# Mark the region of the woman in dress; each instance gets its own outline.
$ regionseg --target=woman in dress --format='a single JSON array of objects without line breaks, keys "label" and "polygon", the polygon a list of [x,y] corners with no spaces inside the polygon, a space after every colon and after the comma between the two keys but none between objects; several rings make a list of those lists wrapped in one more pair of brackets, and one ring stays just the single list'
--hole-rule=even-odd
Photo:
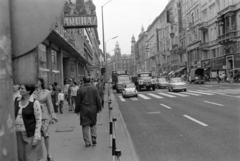
[{"label": "woman in dress", "polygon": [[[49,161],[53,161],[53,159],[50,153],[49,144],[49,123],[55,121],[57,122],[58,120],[56,116],[54,111],[52,102],[51,98],[51,94],[49,90],[45,89],[45,83],[43,79],[42,78],[38,78],[37,88],[34,93],[34,98],[36,98],[40,103],[42,111],[42,122],[41,133],[43,138],[47,153],[47,160]],[[39,157],[38,159],[42,159],[43,157],[43,151],[40,151],[43,149],[40,149],[38,153]]]},{"label": "woman in dress", "polygon": [[54,85],[52,84],[49,85],[49,90],[51,94],[52,103],[54,108],[54,112],[57,113],[58,112],[58,108],[57,104],[58,100],[57,102],[58,92],[56,92],[56,89]]},{"label": "woman in dress", "polygon": [[32,94],[35,90],[35,86],[33,85],[21,85],[20,90],[21,97],[17,97],[14,103],[15,107],[15,119],[16,117],[15,124],[17,141],[18,159],[20,161],[37,161],[37,151],[40,145],[41,136],[40,132],[41,128],[41,124],[42,114],[40,105],[39,101],[33,98]]}]

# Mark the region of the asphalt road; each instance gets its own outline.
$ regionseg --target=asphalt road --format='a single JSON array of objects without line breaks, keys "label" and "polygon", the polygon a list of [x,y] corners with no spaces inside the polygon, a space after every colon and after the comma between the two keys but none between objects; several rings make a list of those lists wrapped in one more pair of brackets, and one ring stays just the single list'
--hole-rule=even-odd
[{"label": "asphalt road", "polygon": [[182,92],[169,92],[165,89],[162,89],[154,91],[141,91],[138,98],[129,98],[123,99],[120,94],[115,93],[116,98],[130,134],[131,136],[138,156],[141,161],[240,161],[240,86],[224,85],[188,85],[188,93]]}]

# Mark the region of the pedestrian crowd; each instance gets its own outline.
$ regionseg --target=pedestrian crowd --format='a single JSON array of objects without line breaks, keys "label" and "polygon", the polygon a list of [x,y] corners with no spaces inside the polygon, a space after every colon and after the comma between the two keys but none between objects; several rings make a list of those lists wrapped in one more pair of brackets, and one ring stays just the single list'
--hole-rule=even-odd
[{"label": "pedestrian crowd", "polygon": [[104,95],[105,85],[102,79],[91,79],[88,77],[84,77],[82,81],[78,82],[74,81],[74,79],[65,79],[63,88],[60,87],[57,82],[50,84],[46,90],[44,79],[38,78],[37,84],[23,84],[19,85],[17,84],[13,85],[13,97],[15,112],[15,124],[17,143],[18,161],[41,161],[44,157],[44,147],[46,150],[48,161],[54,161],[50,151],[50,142],[49,125],[59,121],[55,113],[63,114],[63,107],[65,100],[68,105],[68,110],[80,116],[80,124],[82,127],[82,133],[84,142],[86,147],[97,145],[97,128],[96,126],[98,113],[100,113],[104,106]]}]

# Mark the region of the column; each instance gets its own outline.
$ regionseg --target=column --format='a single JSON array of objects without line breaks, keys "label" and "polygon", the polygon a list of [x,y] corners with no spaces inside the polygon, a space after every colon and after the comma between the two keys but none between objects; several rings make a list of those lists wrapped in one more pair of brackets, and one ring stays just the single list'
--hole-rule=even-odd
[{"label": "column", "polygon": [[76,70],[75,73],[76,77],[76,81],[80,80],[79,79],[78,74],[79,76],[79,65],[78,67],[79,62],[77,60],[75,63]]},{"label": "column", "polygon": [[48,81],[46,85],[47,88],[48,84],[54,83],[52,81],[52,59],[51,46],[52,46],[51,43],[51,41],[47,47],[46,46],[47,52],[46,50],[47,54],[47,67],[49,70],[48,77]]},{"label": "column", "polygon": [[59,82],[58,82],[60,87],[63,88],[63,80],[64,82],[63,73],[63,52],[61,48],[57,53],[57,65],[59,73]]}]

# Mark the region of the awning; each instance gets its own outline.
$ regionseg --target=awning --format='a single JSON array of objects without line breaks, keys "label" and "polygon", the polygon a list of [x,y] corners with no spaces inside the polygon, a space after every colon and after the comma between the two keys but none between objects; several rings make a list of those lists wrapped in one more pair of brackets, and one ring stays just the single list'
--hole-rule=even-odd
[{"label": "awning", "polygon": [[186,68],[187,67],[182,67],[178,69],[174,72],[176,73],[180,72]]}]

